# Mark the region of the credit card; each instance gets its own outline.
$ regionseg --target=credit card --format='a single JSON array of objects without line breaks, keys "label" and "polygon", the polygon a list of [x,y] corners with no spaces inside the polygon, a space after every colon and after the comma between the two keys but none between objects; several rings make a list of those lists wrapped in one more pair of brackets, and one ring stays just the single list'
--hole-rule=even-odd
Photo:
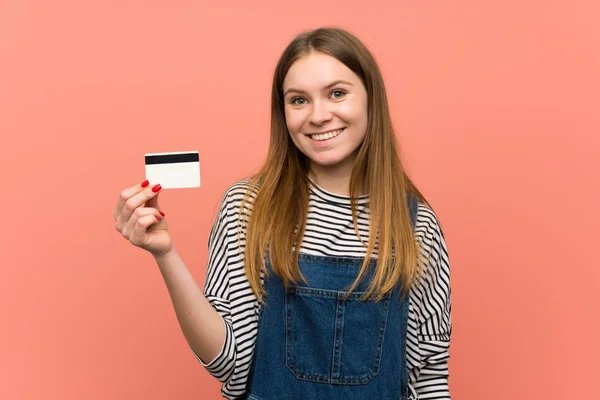
[{"label": "credit card", "polygon": [[183,151],[181,152],[145,153],[145,165],[146,179],[152,184],[160,184],[163,189],[186,188],[200,187],[200,174],[199,151]]}]

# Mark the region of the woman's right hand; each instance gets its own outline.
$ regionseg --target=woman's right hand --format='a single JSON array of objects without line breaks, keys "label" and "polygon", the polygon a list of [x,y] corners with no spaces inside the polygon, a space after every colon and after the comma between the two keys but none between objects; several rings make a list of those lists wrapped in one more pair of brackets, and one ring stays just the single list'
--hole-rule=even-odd
[{"label": "woman's right hand", "polygon": [[170,236],[167,229],[167,225],[166,221],[158,203],[158,198],[161,188],[160,184],[150,186],[147,180],[145,182],[123,190],[120,194],[113,216],[116,230],[121,233],[123,237],[133,244],[148,251],[155,257],[161,256],[171,251],[174,247]]}]

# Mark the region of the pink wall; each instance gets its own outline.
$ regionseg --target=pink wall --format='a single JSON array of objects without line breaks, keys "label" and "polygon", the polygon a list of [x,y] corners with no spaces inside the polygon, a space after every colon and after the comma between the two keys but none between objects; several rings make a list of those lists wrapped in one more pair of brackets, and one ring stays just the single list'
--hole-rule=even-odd
[{"label": "pink wall", "polygon": [[519,1],[418,1],[271,2],[79,1],[1,1],[0,5],[0,96],[2,247],[0,358],[0,399],[218,399],[219,386],[194,359],[181,334],[164,283],[150,256],[126,242],[113,228],[112,211],[120,190],[144,179],[143,153],[196,149],[200,150],[203,188],[165,192],[160,197],[176,244],[199,283],[203,283],[207,257],[207,237],[221,194],[231,183],[258,168],[268,147],[269,92],[274,65],[284,47],[299,30],[333,24],[352,30],[373,50],[384,72],[394,118],[412,174],[435,207],[447,237],[452,268],[454,334],[451,351],[451,388],[454,399],[598,399],[599,312],[600,277],[598,257],[599,133],[600,7],[597,2]]}]

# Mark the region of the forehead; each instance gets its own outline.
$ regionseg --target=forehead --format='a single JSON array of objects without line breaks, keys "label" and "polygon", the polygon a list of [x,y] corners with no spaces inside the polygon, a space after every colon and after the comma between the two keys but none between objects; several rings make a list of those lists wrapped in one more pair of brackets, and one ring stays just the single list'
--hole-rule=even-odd
[{"label": "forehead", "polygon": [[311,88],[318,89],[328,85],[334,80],[343,79],[355,84],[360,81],[358,76],[344,64],[332,56],[319,52],[313,51],[297,60],[292,64],[287,73],[283,83],[283,89],[284,91],[291,87],[298,89],[310,90]]}]

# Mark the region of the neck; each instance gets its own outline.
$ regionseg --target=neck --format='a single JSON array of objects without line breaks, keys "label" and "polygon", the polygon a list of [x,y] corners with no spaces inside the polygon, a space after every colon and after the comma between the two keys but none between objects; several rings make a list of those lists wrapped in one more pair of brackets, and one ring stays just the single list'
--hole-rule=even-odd
[{"label": "neck", "polygon": [[354,159],[351,159],[336,165],[330,166],[325,166],[314,163],[311,163],[309,175],[315,182],[318,186],[331,193],[343,196],[350,196],[349,189],[353,166],[354,166]]}]

